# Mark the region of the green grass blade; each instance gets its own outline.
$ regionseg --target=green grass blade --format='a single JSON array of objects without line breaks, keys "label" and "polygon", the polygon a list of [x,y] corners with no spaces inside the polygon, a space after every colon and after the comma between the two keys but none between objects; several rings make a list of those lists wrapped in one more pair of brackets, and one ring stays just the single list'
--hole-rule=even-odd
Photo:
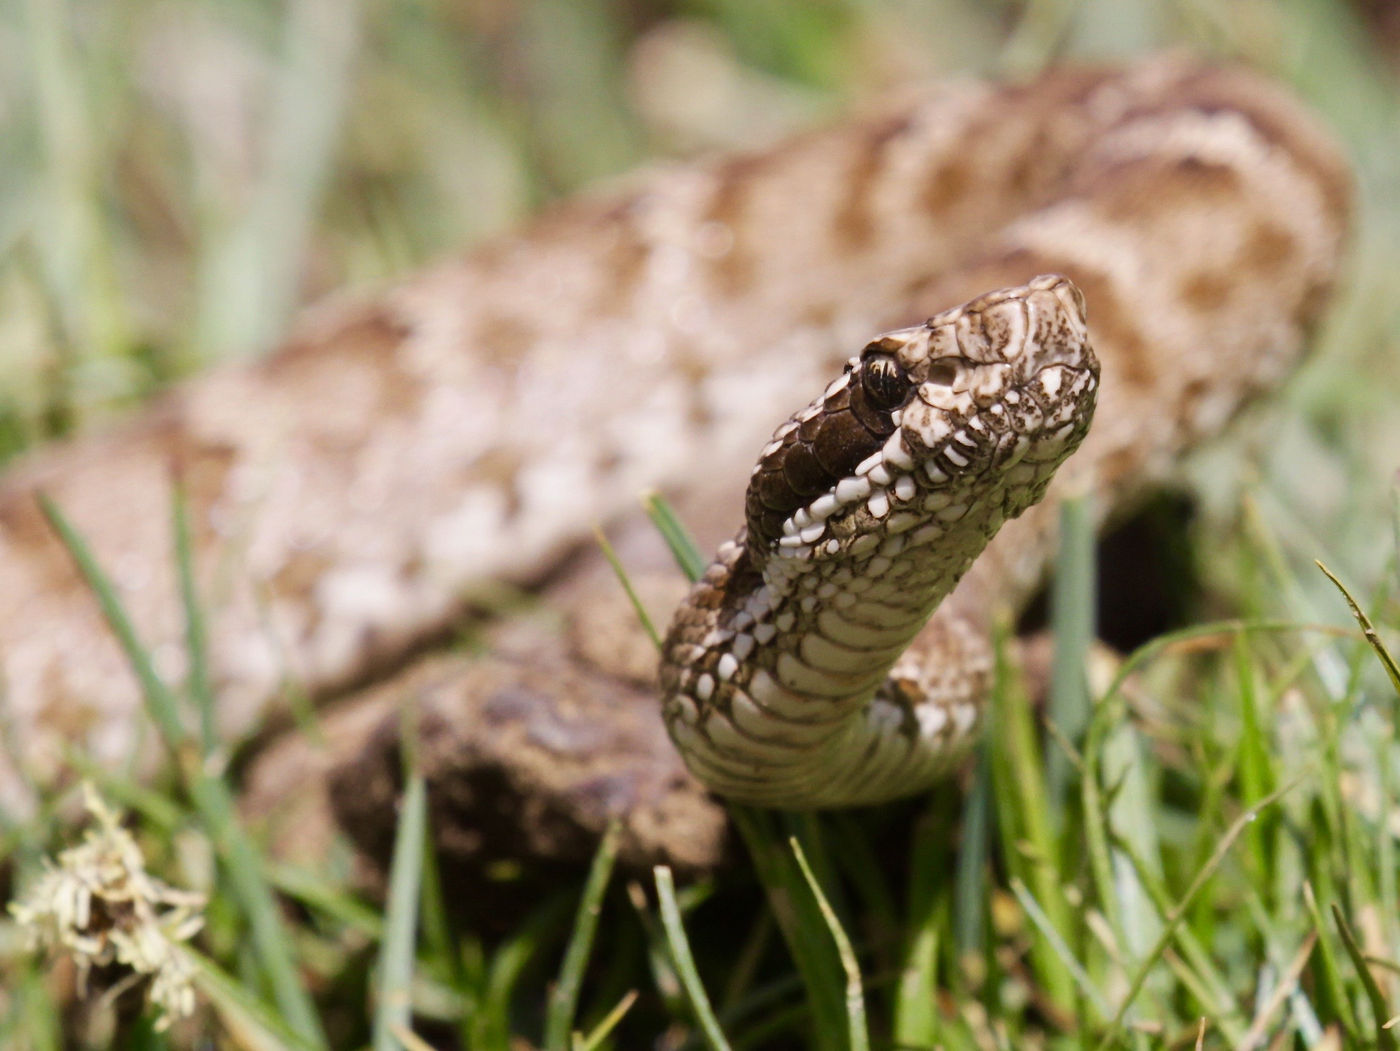
[{"label": "green grass blade", "polygon": [[639,596],[633,587],[629,576],[601,527],[594,527],[595,539],[624,590],[635,611],[642,626],[659,652],[662,647],[662,639]]},{"label": "green grass blade", "polygon": [[332,171],[340,127],[353,94],[352,73],[361,42],[365,3],[357,1],[326,3],[315,0],[295,0],[279,6],[281,47],[270,72],[266,115],[258,124],[257,149],[261,163],[236,212],[205,216],[193,342],[204,353],[220,357],[266,351],[281,333],[296,300],[307,244]]},{"label": "green grass blade", "polygon": [[661,918],[672,960],[701,1034],[711,1051],[730,1051],[730,1046],[721,1029],[698,973],[685,931],[675,893],[674,883],[670,867],[657,865],[654,871],[660,907]]},{"label": "green grass blade", "polygon": [[1274,1028],[1273,1019],[1283,1005],[1297,990],[1299,978],[1312,954],[1318,940],[1317,932],[1308,932],[1270,996],[1259,1008],[1249,1029],[1241,1039],[1232,1042],[1237,1051],[1253,1051],[1264,1046],[1268,1035]]},{"label": "green grass blade", "polygon": [[576,1037],[571,1051],[595,1051],[603,1042],[631,1008],[640,994],[635,990],[628,992],[588,1035]]},{"label": "green grass blade", "polygon": [[300,902],[308,908],[344,926],[348,930],[373,941],[378,941],[384,937],[384,921],[380,912],[347,890],[343,890],[321,873],[283,862],[269,861],[265,868],[267,882],[282,895]]},{"label": "green grass blade", "polygon": [[1236,841],[1260,812],[1270,806],[1302,781],[1305,775],[1299,775],[1239,815],[1220,840],[1211,855],[1198,871],[1182,897],[1166,916],[1163,928],[1151,950],[1141,962],[1106,1031],[1097,1046],[1099,1051],[1107,1051],[1118,1037],[1127,1013],[1141,991],[1151,971],[1173,938],[1189,907],[1196,896],[1220,866]]},{"label": "green grass blade", "polygon": [[946,823],[936,820],[931,808],[916,823],[911,843],[907,896],[909,903],[903,931],[903,949],[895,995],[892,1038],[900,1046],[934,1046],[938,1038],[937,995],[937,962],[944,924],[940,922],[939,915],[947,893],[947,880],[934,878],[934,874],[947,871]]},{"label": "green grass blade", "polygon": [[591,953],[603,899],[620,846],[621,826],[615,819],[609,826],[596,851],[577,911],[573,930],[559,975],[549,997],[546,1020],[544,1047],[549,1051],[568,1051],[584,971]]},{"label": "green grass blade", "polygon": [[644,509],[661,534],[686,577],[693,582],[699,579],[707,567],[708,560],[700,550],[693,537],[681,522],[673,509],[666,500],[657,493],[649,493],[643,499]]},{"label": "green grass blade", "polygon": [[58,1002],[58,995],[45,975],[37,969],[29,968],[9,978],[6,989],[7,1009],[0,1013],[0,1047],[14,1047],[29,1051],[65,1051],[63,1015],[66,1007]]},{"label": "green grass blade", "polygon": [[[107,206],[108,171],[97,126],[102,119],[98,104],[102,96],[91,55],[86,52],[87,34],[76,29],[84,23],[74,5],[56,0],[28,0],[20,16],[17,3],[7,6],[7,30],[24,32],[27,62],[18,66],[17,73],[27,67],[33,78],[31,90],[40,137],[42,164],[35,173],[39,190],[30,206],[37,211],[35,244],[46,289],[60,321],[56,335],[60,342],[90,358],[114,359],[128,350],[132,342],[132,322],[113,244],[117,225]],[[24,98],[18,82],[10,90],[17,103]],[[11,121],[25,112],[21,102]]]},{"label": "green grass blade", "polygon": [[[1175,944],[1183,959],[1178,968],[1179,973],[1189,971],[1190,977],[1187,983],[1200,1003],[1229,1040],[1236,1041],[1243,1035],[1244,1023],[1235,1006],[1229,986],[1212,962],[1208,953],[1188,926],[1178,924]],[[1132,865],[1139,882],[1161,921],[1165,923],[1171,914],[1172,906],[1168,890],[1129,840],[1121,839],[1114,843]]]},{"label": "green grass blade", "polygon": [[414,971],[416,934],[427,828],[426,786],[422,774],[415,770],[410,775],[402,797],[389,878],[384,935],[376,967],[377,999],[373,1022],[372,1045],[374,1051],[399,1051],[400,1042],[395,1029],[409,1029],[411,1022],[411,985]]},{"label": "green grass blade", "polygon": [[465,1042],[469,1047],[506,1048],[510,1043],[511,1004],[521,977],[533,961],[540,958],[551,944],[553,935],[565,927],[571,914],[576,912],[577,903],[572,890],[562,890],[539,905],[494,952],[482,984],[480,1002],[474,1016],[465,1022],[473,1038]]},{"label": "green grass blade", "polygon": [[404,1025],[396,1023],[392,1028],[392,1035],[404,1051],[437,1051],[437,1049]]},{"label": "green grass blade", "polygon": [[263,858],[237,819],[235,806],[227,784],[219,778],[200,776],[190,786],[191,796],[227,873],[230,884],[249,927],[253,947],[278,1007],[293,1030],[312,1047],[328,1047],[315,1006],[302,982],[291,937],[263,871]]},{"label": "green grass blade", "polygon": [[215,715],[215,700],[209,674],[205,624],[202,604],[199,599],[193,562],[193,547],[190,528],[188,503],[183,482],[174,485],[172,498],[173,524],[179,589],[186,628],[185,636],[187,653],[188,673],[186,689],[198,715],[201,749],[205,757],[213,754],[219,745]]},{"label": "green grass blade", "polygon": [[847,1014],[841,993],[843,970],[832,940],[824,935],[825,922],[804,878],[784,840],[775,831],[778,815],[750,807],[732,804],[727,808],[747,847],[774,914],[805,987],[812,1020],[813,1035],[818,1048],[843,1048]]},{"label": "green grass blade", "polygon": [[987,872],[991,854],[992,764],[989,741],[985,737],[978,746],[972,783],[963,811],[962,836],[955,867],[952,928],[954,948],[959,956],[981,956],[985,948],[986,930]]},{"label": "green grass blade", "polygon": [[97,599],[105,620],[115,635],[141,687],[146,709],[176,761],[184,766],[192,758],[183,754],[189,738],[181,721],[180,706],[174,694],[157,674],[155,668],[110,580],[98,564],[89,547],[59,508],[42,492],[38,497],[39,506],[62,542],[86,583]]},{"label": "green grass blade", "polygon": [[[1091,500],[1087,495],[1066,500],[1061,509],[1059,542],[1051,599],[1051,629],[1054,641],[1048,709],[1049,722],[1069,741],[1078,744],[1089,723],[1092,711],[1086,665],[1090,648],[1096,636],[1096,612],[1095,533]],[[1046,765],[1046,781],[1055,829],[1063,828],[1065,808],[1074,773],[1068,756],[1060,749],[1050,749]]]},{"label": "green grass blade", "polygon": [[1358,1024],[1353,1012],[1350,999],[1347,995],[1340,965],[1328,936],[1325,922],[1311,883],[1304,883],[1303,897],[1312,921],[1312,931],[1318,938],[1317,942],[1322,981],[1341,1025],[1348,1038],[1348,1046],[1359,1045]]},{"label": "green grass blade", "polygon": [[304,1040],[277,1017],[244,985],[201,954],[187,948],[182,951],[194,968],[193,983],[200,993],[214,1008],[222,1024],[237,1046],[252,1051],[314,1051],[323,1045]]},{"label": "green grass blade", "polygon": [[[1246,640],[1243,635],[1237,635],[1232,648],[1234,658],[1241,723],[1237,765],[1241,801],[1248,806],[1267,796],[1276,784],[1275,775],[1270,759],[1271,744],[1263,727],[1264,713],[1259,712],[1261,700]],[[1260,886],[1270,886],[1272,882],[1271,823],[1266,816],[1247,830],[1246,842]]]},{"label": "green grass blade", "polygon": [[1010,882],[1011,890],[1034,925],[1060,960],[1062,966],[1073,978],[1084,999],[1093,1006],[1101,1020],[1111,1015],[1111,1010],[1091,978],[1038,903],[1031,894],[1022,880],[1013,877]]},{"label": "green grass blade", "polygon": [[[1070,906],[1064,896],[1062,868],[1033,715],[1024,687],[1011,667],[1004,634],[999,633],[996,650],[991,723],[999,729],[990,739],[992,764],[992,801],[996,809],[1003,854],[1011,871],[1021,875],[1045,910],[1054,928],[1068,941],[1072,930]],[[1036,972],[1052,1003],[1068,1017],[1074,1012],[1074,980],[1047,943],[1036,941],[1031,948]]]},{"label": "green grass blade", "polygon": [[[440,868],[433,838],[429,835],[422,838],[419,905],[420,935],[420,959],[427,965],[436,965],[433,970],[458,991],[465,990],[469,983],[462,954],[458,949],[459,942],[453,931],[442,884]],[[409,754],[416,760],[416,749]]]},{"label": "green grass blade", "polygon": [[795,835],[789,839],[789,845],[798,866],[815,900],[835,946],[845,975],[845,1000],[847,1020],[847,1039],[851,1051],[869,1051],[869,1040],[866,1021],[862,977],[851,943],[814,874],[798,839]]},{"label": "green grass blade", "polygon": [[314,1005],[302,984],[291,944],[271,890],[263,876],[261,857],[238,823],[228,785],[189,749],[190,738],[180,720],[180,705],[158,674],[114,588],[80,535],[54,503],[41,493],[39,503],[97,600],[141,686],[146,708],[186,780],[187,787],[211,839],[223,861],[250,928],[255,949],[279,1008],[295,1033],[314,1047],[327,1046]]}]

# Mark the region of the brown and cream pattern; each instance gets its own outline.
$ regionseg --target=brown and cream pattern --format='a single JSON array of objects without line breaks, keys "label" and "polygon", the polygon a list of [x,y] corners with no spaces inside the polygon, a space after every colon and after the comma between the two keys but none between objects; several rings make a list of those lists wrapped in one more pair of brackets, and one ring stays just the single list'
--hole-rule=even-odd
[{"label": "brown and cream pattern", "polygon": [[[976,640],[990,603],[1018,604],[1044,569],[1056,491],[1093,485],[1104,509],[1118,509],[1170,469],[1183,450],[1224,426],[1246,399],[1279,383],[1301,352],[1336,275],[1349,218],[1349,173],[1334,144],[1288,96],[1255,75],[1168,58],[1119,69],[1052,72],[1023,84],[947,83],[759,153],[658,171],[626,191],[566,203],[520,232],[361,301],[329,302],[307,315],[283,350],[254,365],[228,367],[175,390],[123,428],[38,453],[0,480],[0,664],[9,732],[35,776],[50,778],[70,745],[108,763],[127,760],[141,737],[137,688],[99,614],[35,507],[41,489],[65,509],[109,568],[164,673],[179,678],[185,665],[168,521],[173,476],[189,490],[223,731],[237,738],[283,708],[289,688],[319,697],[382,678],[447,632],[466,609],[494,605],[501,585],[526,586],[578,606],[587,545],[594,522],[630,529],[639,490],[658,487],[690,507],[726,509],[731,530],[754,457],[799,392],[814,392],[871,336],[1040,273],[1065,273],[1082,289],[1103,374],[1096,425],[1038,510],[1005,527],[928,629],[949,660],[939,675],[982,675]],[[535,668],[511,658],[533,699],[551,694]],[[0,798],[15,800],[20,784],[11,769],[0,778]]]}]

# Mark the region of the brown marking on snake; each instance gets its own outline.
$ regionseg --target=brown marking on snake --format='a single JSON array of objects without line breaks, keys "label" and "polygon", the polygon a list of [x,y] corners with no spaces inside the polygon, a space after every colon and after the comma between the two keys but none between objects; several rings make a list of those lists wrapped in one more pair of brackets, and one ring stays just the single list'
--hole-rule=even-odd
[{"label": "brown marking on snake", "polygon": [[1043,128],[1037,128],[1028,144],[1012,160],[1006,169],[1003,178],[1007,196],[1014,199],[1025,199],[1036,184],[1038,174],[1044,163],[1043,157],[1052,155],[1053,151],[1048,148],[1048,131]]},{"label": "brown marking on snake", "polygon": [[710,406],[705,384],[712,371],[705,357],[690,346],[683,346],[676,350],[672,358],[677,371],[686,378],[686,412],[688,421],[699,430],[713,423],[714,414]]},{"label": "brown marking on snake", "polygon": [[872,209],[876,199],[875,187],[885,166],[886,154],[891,144],[910,130],[913,120],[912,114],[896,114],[872,126],[864,140],[854,144],[853,158],[844,189],[843,199],[834,216],[832,224],[833,238],[838,250],[857,251],[868,247],[875,233],[875,222]]},{"label": "brown marking on snake", "polygon": [[1141,461],[1135,449],[1120,446],[1109,450],[1101,454],[1097,474],[1101,483],[1107,485],[1126,484],[1141,468]]},{"label": "brown marking on snake", "polygon": [[40,509],[39,504],[31,492],[7,492],[0,501],[0,538],[8,545],[28,549],[38,549],[56,545],[52,532]]},{"label": "brown marking on snake", "polygon": [[1088,184],[1078,188],[1080,196],[1093,199],[1106,218],[1118,222],[1126,222],[1147,213],[1155,215],[1172,215],[1174,210],[1190,207],[1200,208],[1203,202],[1242,199],[1241,174],[1233,167],[1192,156],[1169,158],[1148,154],[1127,159],[1095,170]]},{"label": "brown marking on snake", "polygon": [[973,173],[967,161],[961,157],[952,157],[934,167],[924,183],[919,197],[924,208],[935,216],[939,216],[955,205],[969,190],[973,183]]},{"label": "brown marking on snake", "polygon": [[610,226],[612,236],[602,256],[597,287],[596,306],[601,316],[625,316],[630,309],[645,274],[646,265],[651,253],[651,246],[636,226],[635,215],[640,199],[630,197],[601,216],[602,222]]},{"label": "brown marking on snake", "polygon": [[472,463],[470,473],[470,484],[477,487],[484,483],[500,490],[505,495],[505,515],[510,518],[517,516],[523,506],[523,499],[518,482],[522,469],[529,464],[520,451],[502,444],[490,447]]},{"label": "brown marking on snake", "polygon": [[1295,264],[1298,248],[1296,239],[1278,224],[1262,218],[1252,226],[1242,242],[1236,263],[1239,268],[1262,273],[1274,273],[1291,268]]},{"label": "brown marking on snake", "polygon": [[530,348],[538,337],[538,330],[534,325],[516,315],[501,313],[487,313],[476,318],[475,339],[493,358],[503,361],[517,360]]},{"label": "brown marking on snake", "polygon": [[593,460],[594,467],[601,472],[609,473],[618,468],[625,460],[625,452],[615,447],[609,446],[597,450]]},{"label": "brown marking on snake", "polygon": [[1206,268],[1189,272],[1183,276],[1178,285],[1177,293],[1184,305],[1202,314],[1211,314],[1223,308],[1230,296],[1230,274],[1214,268]]},{"label": "brown marking on snake", "polygon": [[749,241],[745,216],[750,195],[764,170],[772,166],[773,157],[766,154],[748,154],[733,158],[719,165],[713,172],[717,184],[701,221],[717,223],[729,231],[732,239],[727,251],[709,260],[709,276],[719,294],[729,296],[738,294],[754,280],[756,263],[753,248]]},{"label": "brown marking on snake", "polygon": [[336,373],[344,376],[354,369],[364,370],[371,378],[376,404],[368,407],[376,417],[390,418],[411,415],[418,409],[424,389],[421,381],[407,370],[397,351],[413,333],[412,325],[387,304],[367,304],[349,312],[331,333],[299,334],[264,363],[269,381],[287,389],[314,388],[321,372],[328,367],[321,350],[329,340],[337,346]]},{"label": "brown marking on snake", "polygon": [[314,594],[316,585],[325,572],[334,567],[334,561],[328,554],[313,548],[294,551],[272,577],[270,583],[274,592],[280,596],[306,599]]},{"label": "brown marking on snake", "polygon": [[1150,345],[1137,320],[1139,316],[1123,298],[1120,284],[1111,276],[1091,271],[1076,263],[1067,265],[1066,270],[1077,283],[1091,307],[1089,326],[1094,339],[1121,349],[1114,362],[1121,380],[1142,390],[1150,389],[1157,378],[1157,362],[1149,351]]},{"label": "brown marking on snake", "polygon": [[38,717],[51,722],[65,740],[81,740],[92,728],[100,723],[100,708],[92,699],[76,696],[67,686],[58,663],[51,663],[44,670],[42,677],[46,688],[44,701]]},{"label": "brown marking on snake", "polygon": [[803,326],[814,330],[818,330],[830,326],[836,315],[836,308],[830,303],[817,303],[808,306],[801,311],[798,320]]},{"label": "brown marking on snake", "polygon": [[45,589],[54,593],[75,589],[85,589],[81,575],[59,541],[41,510],[35,492],[7,493],[0,501],[0,537],[6,548],[23,552],[35,575],[45,582]]},{"label": "brown marking on snake", "polygon": [[1292,130],[1285,127],[1275,114],[1259,109],[1246,112],[1246,118],[1268,143],[1300,169],[1312,185],[1320,191],[1327,222],[1340,229],[1345,228],[1350,214],[1353,189],[1349,171],[1339,164],[1337,155],[1310,148],[1313,144],[1300,139]]},{"label": "brown marking on snake", "polygon": [[1202,68],[1187,72],[1173,83],[1170,97],[1137,104],[1130,109],[1131,116],[1157,119],[1193,109],[1205,115],[1220,115],[1244,121],[1273,150],[1274,156],[1287,158],[1321,194],[1326,221],[1335,229],[1345,229],[1350,215],[1353,186],[1351,174],[1333,142],[1319,134],[1316,128],[1297,121],[1297,108],[1253,78],[1239,71]]},{"label": "brown marking on snake", "polygon": [[1312,282],[1306,287],[1293,312],[1291,319],[1305,337],[1310,337],[1324,317],[1326,304],[1333,290],[1334,283],[1331,279]]},{"label": "brown marking on snake", "polygon": [[239,449],[231,443],[205,440],[180,435],[172,443],[172,476],[181,486],[191,509],[191,522],[198,542],[211,542],[217,533],[208,511],[218,505],[225,493],[228,477],[238,463]]}]

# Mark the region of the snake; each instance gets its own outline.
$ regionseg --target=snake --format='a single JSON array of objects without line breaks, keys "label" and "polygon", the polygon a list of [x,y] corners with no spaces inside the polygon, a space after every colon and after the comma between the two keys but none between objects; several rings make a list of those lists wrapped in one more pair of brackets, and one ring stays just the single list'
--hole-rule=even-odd
[{"label": "snake", "polygon": [[923,789],[958,757],[980,721],[976,698],[904,689],[886,674],[1002,525],[1042,498],[1057,467],[1078,448],[1091,423],[1100,369],[1089,342],[1083,294],[1065,277],[1046,274],[1020,287],[989,293],[914,327],[887,333],[870,342],[818,398],[779,427],[754,469],[745,499],[746,526],[724,547],[676,613],[663,647],[661,679],[667,728],[691,771],[711,790],[742,803],[796,809],[878,803]]},{"label": "snake", "polygon": [[[75,746],[94,764],[154,771],[139,682],[35,499],[44,492],[86,538],[162,676],[177,683],[190,668],[168,507],[180,479],[196,587],[206,606],[208,676],[224,740],[250,744],[245,792],[253,813],[306,802],[370,849],[392,837],[402,708],[417,705],[439,841],[470,871],[495,857],[584,856],[611,819],[624,821],[624,857],[699,866],[717,858],[724,820],[705,788],[768,805],[811,807],[873,801],[916,789],[953,762],[983,722],[992,616],[1021,609],[1044,576],[1064,495],[1091,492],[1101,521],[1122,515],[1254,399],[1278,390],[1303,357],[1340,275],[1352,212],[1349,164],[1331,136],[1297,100],[1262,75],[1176,54],[1114,66],[1054,69],[1017,81],[951,80],[908,88],[835,122],[753,150],[674,163],[561,203],[518,229],[375,290],[341,294],[309,309],[273,354],[193,377],[123,423],[35,453],[0,475],[0,669],[7,748],[0,755],[0,808],[20,814],[40,787],[63,781]],[[662,670],[591,536],[601,523],[633,569],[670,569],[652,613],[681,601]],[[663,490],[718,559],[688,599],[636,501],[643,490]],[[324,749],[293,732],[298,698],[319,703]],[[1084,436],[1092,387],[1083,319],[1100,366],[1093,425]],[[465,653],[443,645],[466,622],[479,632]],[[1078,441],[1037,504],[1029,504],[1058,456]],[[1034,373],[1038,354],[1085,354]],[[324,841],[289,819],[294,845]],[[801,398],[821,395],[769,438]]]}]

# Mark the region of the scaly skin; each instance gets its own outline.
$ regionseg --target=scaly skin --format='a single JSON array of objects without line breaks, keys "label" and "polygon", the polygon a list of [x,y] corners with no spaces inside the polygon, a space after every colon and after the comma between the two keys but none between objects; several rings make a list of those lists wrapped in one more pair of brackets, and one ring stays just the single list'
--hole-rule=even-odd
[{"label": "scaly skin", "polygon": [[792,809],[869,804],[920,791],[962,755],[979,720],[982,699],[969,677],[967,690],[922,695],[884,680],[891,668],[997,532],[1042,497],[1055,471],[1089,432],[1100,369],[1089,343],[1082,294],[1065,278],[1048,275],[1022,287],[990,293],[914,328],[877,337],[808,407],[780,427],[753,472],[748,491],[748,524],[719,555],[679,609],[663,646],[661,677],[667,728],[691,771],[711,790],[743,802]]},{"label": "scaly skin", "polygon": [[[1094,430],[1040,505],[1003,529],[920,636],[949,656],[942,674],[967,682],[985,674],[985,611],[1018,605],[1044,569],[1057,489],[1091,487],[1102,510],[1120,510],[1254,395],[1275,388],[1299,357],[1336,273],[1349,216],[1348,170],[1333,144],[1286,94],[1250,74],[1159,59],[1119,70],[1056,71],[1025,85],[949,84],[756,154],[673,168],[624,193],[567,204],[514,235],[358,302],[334,301],[309,314],[285,347],[264,362],[227,368],[179,388],[124,427],[39,453],[0,479],[0,665],[8,739],[41,785],[59,776],[68,747],[100,763],[129,763],[145,738],[138,690],[94,603],[36,510],[35,490],[46,490],[94,545],[166,674],[182,674],[182,626],[168,524],[172,466],[187,482],[222,730],[233,740],[288,709],[286,684],[317,700],[365,682],[379,687],[346,709],[371,728],[403,699],[392,673],[443,636],[472,600],[499,583],[544,586],[545,601],[583,609],[588,630],[615,582],[563,556],[588,544],[594,521],[618,535],[633,530],[637,491],[656,486],[693,511],[728,520],[706,540],[731,532],[753,458],[798,392],[817,391],[868,334],[917,323],[939,308],[1046,273],[1066,273],[1085,294],[1104,374]],[[515,813],[535,806],[595,829],[619,812],[640,828],[688,784],[678,762],[660,753],[642,778],[614,726],[615,676],[580,658],[551,627],[510,620],[472,678],[491,692],[441,689],[437,778],[510,785]],[[346,778],[345,806],[376,797],[398,753],[373,747]],[[501,716],[528,707],[539,724],[518,742],[479,717],[482,706]],[[297,761],[273,798],[299,800],[325,767]],[[25,794],[7,759],[0,759],[0,804],[13,811]],[[325,716],[348,772],[366,733],[338,734]],[[687,832],[656,821],[653,857]],[[450,815],[469,830],[478,817],[466,804]],[[355,816],[365,824],[393,811],[379,804]],[[660,719],[648,708],[659,753],[666,751]],[[930,676],[899,662],[895,676]],[[626,648],[594,639],[590,653]]]}]

